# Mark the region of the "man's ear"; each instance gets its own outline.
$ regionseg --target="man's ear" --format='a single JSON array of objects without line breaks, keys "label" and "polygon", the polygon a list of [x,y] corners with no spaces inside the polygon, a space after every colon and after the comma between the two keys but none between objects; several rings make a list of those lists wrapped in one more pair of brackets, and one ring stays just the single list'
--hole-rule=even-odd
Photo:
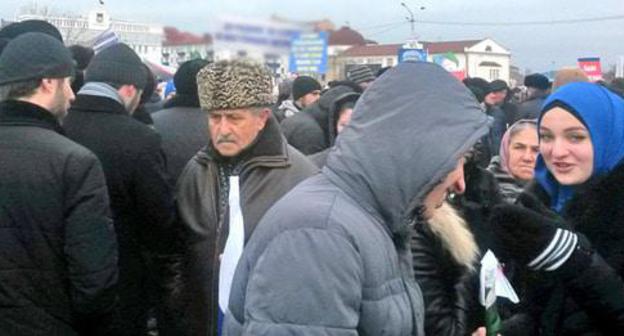
[{"label": "man's ear", "polygon": [[132,85],[123,85],[118,89],[118,93],[123,97],[129,99],[133,98],[136,95],[137,91],[138,91],[136,87]]},{"label": "man's ear", "polygon": [[260,117],[262,122],[261,129],[263,129],[266,125],[267,122],[271,116],[272,113],[270,108],[263,108],[260,112]]},{"label": "man's ear", "polygon": [[55,80],[51,78],[44,78],[40,80],[39,87],[40,90],[45,93],[51,93],[55,91],[56,85]]}]

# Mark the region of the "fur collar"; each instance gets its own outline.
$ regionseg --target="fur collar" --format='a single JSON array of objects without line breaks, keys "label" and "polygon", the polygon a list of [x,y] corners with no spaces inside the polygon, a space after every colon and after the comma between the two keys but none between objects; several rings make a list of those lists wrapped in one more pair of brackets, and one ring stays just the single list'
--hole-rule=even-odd
[{"label": "fur collar", "polygon": [[476,262],[479,255],[479,250],[473,235],[464,220],[454,208],[449,204],[446,201],[440,208],[436,209],[432,218],[426,221],[432,233],[439,238],[443,246],[451,255],[456,262],[474,272]]},{"label": "fur collar", "polygon": [[[621,221],[624,217],[624,187],[624,163],[620,165],[607,174],[591,180],[579,188],[572,198],[565,206],[562,214],[566,221],[574,230],[583,234],[591,243],[593,248],[597,250],[601,255],[620,275],[624,275],[624,248],[622,244],[624,237],[624,226]],[[549,206],[549,198],[545,191],[535,182],[527,191],[535,194],[545,205]]]}]

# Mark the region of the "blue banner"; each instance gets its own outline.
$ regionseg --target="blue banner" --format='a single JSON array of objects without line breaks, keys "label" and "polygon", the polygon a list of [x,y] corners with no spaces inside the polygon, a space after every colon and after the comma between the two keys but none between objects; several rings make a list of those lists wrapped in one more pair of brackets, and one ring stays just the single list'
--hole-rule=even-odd
[{"label": "blue banner", "polygon": [[426,62],[427,60],[427,51],[423,49],[404,48],[400,48],[398,51],[398,61],[399,63],[407,61],[421,61]]},{"label": "blue banner", "polygon": [[289,71],[293,73],[321,74],[325,74],[327,69],[327,59],[328,37],[327,32],[318,32],[320,33],[306,34],[301,34],[292,39],[289,63]]}]

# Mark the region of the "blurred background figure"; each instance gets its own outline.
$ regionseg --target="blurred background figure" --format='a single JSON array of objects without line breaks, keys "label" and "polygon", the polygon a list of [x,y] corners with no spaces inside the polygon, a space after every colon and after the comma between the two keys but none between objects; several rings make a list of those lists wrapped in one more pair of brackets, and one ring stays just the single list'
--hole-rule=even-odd
[{"label": "blurred background figure", "polygon": [[355,65],[348,71],[346,76],[348,80],[353,82],[359,85],[363,89],[361,90],[366,90],[368,87],[376,78],[372,71],[368,66],[364,65]]},{"label": "blurred background figure", "polygon": [[291,117],[305,108],[310,106],[319,100],[322,88],[319,82],[315,79],[309,76],[299,76],[292,82],[291,95],[291,99],[287,99],[281,102],[277,110],[277,116],[278,121]]},{"label": "blurred background figure", "polygon": [[524,84],[527,88],[527,98],[518,107],[518,117],[521,119],[537,119],[542,105],[549,93],[551,86],[548,78],[544,75],[535,73],[525,77]]},{"label": "blurred background figure", "polygon": [[76,71],[72,85],[72,89],[76,94],[84,84],[84,72],[94,55],[94,52],[92,48],[86,47],[79,45],[71,45],[69,49],[76,64]]},{"label": "blurred background figure", "polygon": [[183,63],[174,75],[174,82],[178,93],[165,103],[164,109],[152,114],[154,125],[162,138],[164,151],[168,161],[167,170],[175,182],[186,164],[202,147],[208,144],[207,117],[200,107],[196,77],[198,72],[210,62],[205,60],[197,59]]},{"label": "blurred background figure", "polygon": [[565,68],[567,69],[562,69],[557,72],[554,79],[552,86],[552,92],[554,92],[562,86],[574,82],[590,82],[585,72],[580,69],[576,68]]}]

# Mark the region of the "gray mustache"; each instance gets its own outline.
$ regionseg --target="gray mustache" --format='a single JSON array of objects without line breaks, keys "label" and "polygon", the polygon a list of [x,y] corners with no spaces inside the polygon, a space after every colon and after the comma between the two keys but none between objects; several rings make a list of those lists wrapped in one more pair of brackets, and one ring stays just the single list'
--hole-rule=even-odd
[{"label": "gray mustache", "polygon": [[234,143],[233,139],[231,139],[227,136],[223,136],[217,139],[217,144],[228,143]]}]

